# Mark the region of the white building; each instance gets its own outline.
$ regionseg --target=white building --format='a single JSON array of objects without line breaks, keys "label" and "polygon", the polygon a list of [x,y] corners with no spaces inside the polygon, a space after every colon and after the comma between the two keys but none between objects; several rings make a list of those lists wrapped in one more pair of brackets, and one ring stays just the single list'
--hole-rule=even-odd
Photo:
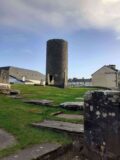
[{"label": "white building", "polygon": [[106,65],[102,67],[94,73],[92,75],[92,85],[95,86],[105,87],[107,88],[116,89],[118,88],[118,84],[120,79],[120,74],[118,74],[119,72],[116,68],[116,66],[114,65]]},{"label": "white building", "polygon": [[83,86],[87,86],[85,87],[89,86],[92,86],[92,80],[91,79],[87,79],[81,78],[83,79],[79,79],[75,78],[77,79],[72,78],[74,79],[69,79],[68,81],[68,85],[71,86],[78,87]]}]

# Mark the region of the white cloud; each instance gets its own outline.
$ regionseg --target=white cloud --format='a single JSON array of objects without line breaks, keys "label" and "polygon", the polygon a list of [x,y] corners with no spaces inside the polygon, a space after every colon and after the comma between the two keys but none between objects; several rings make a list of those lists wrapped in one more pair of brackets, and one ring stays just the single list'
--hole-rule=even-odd
[{"label": "white cloud", "polygon": [[102,0],[103,2],[103,3],[107,4],[108,3],[115,3],[120,1],[118,0]]},{"label": "white cloud", "polygon": [[56,30],[73,31],[78,30],[84,28],[107,29],[113,30],[119,33],[120,31],[120,0],[0,0],[0,25],[12,27],[19,29],[34,31],[42,31],[49,28],[54,30],[55,28]]}]

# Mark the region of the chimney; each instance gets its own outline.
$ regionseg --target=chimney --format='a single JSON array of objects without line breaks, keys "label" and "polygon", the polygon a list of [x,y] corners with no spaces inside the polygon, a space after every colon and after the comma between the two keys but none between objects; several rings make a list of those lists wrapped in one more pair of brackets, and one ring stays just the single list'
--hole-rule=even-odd
[{"label": "chimney", "polygon": [[116,69],[116,65],[111,64],[108,66],[112,69]]}]

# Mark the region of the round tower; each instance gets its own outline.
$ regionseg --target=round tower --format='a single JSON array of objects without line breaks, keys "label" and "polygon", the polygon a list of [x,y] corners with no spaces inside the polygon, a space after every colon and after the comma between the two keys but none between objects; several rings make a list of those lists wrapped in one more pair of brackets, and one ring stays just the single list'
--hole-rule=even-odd
[{"label": "round tower", "polygon": [[52,85],[60,87],[64,87],[63,88],[67,86],[68,76],[68,44],[65,40],[59,39],[51,39],[53,40],[48,40],[47,43],[47,51],[46,68],[46,84],[48,85]]}]

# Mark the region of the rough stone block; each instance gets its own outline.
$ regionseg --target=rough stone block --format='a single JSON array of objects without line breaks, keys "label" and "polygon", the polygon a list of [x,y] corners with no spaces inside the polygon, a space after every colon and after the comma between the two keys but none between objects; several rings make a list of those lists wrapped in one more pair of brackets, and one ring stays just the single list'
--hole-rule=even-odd
[{"label": "rough stone block", "polygon": [[11,85],[10,84],[0,83],[0,90],[10,90],[11,89]]},{"label": "rough stone block", "polygon": [[88,157],[92,160],[99,160],[103,159],[108,160],[119,160],[120,156],[120,92],[118,91],[112,91],[108,90],[106,91],[96,91],[88,92],[85,97],[85,121],[84,125],[85,129],[85,143],[87,150]]}]

